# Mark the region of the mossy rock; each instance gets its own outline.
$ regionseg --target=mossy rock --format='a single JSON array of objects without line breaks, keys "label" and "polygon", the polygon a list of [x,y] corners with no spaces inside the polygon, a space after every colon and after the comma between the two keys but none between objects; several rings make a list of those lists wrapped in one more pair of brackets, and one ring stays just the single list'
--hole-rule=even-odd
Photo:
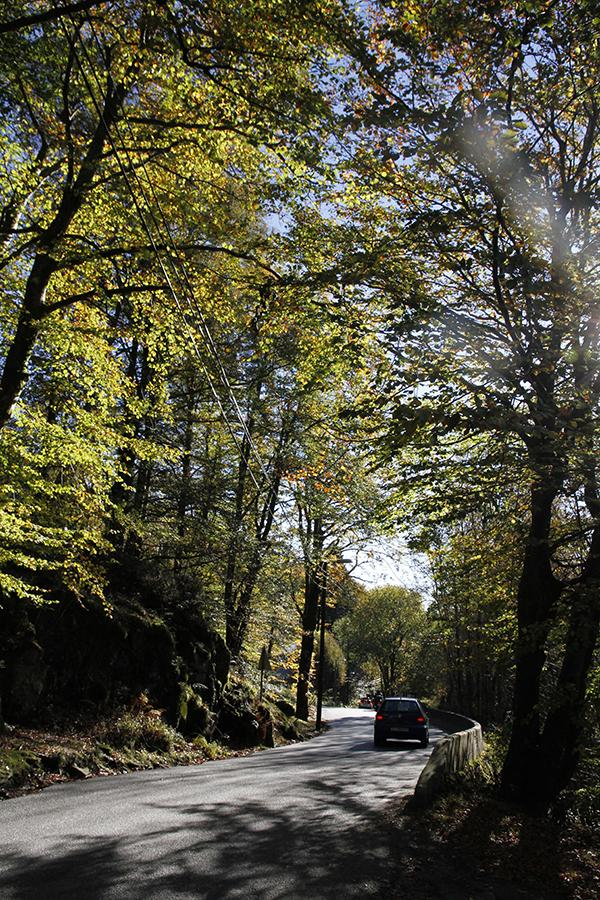
[{"label": "mossy rock", "polygon": [[189,602],[184,608],[166,604],[156,595],[143,596],[142,586],[133,578],[129,593],[111,595],[112,609],[110,616],[101,605],[74,603],[67,596],[40,608],[25,604],[0,610],[0,656],[4,663],[0,685],[0,703],[8,721],[23,724],[52,720],[47,710],[64,708],[72,712],[108,711],[146,691],[154,706],[165,710],[167,721],[174,727],[180,722],[180,685],[184,682],[192,686],[199,697],[186,728],[186,733],[211,735],[214,721],[209,714],[219,704],[229,668],[229,654],[222,638],[203,621],[198,603]]},{"label": "mossy rock", "polygon": [[26,782],[28,778],[38,767],[39,759],[35,754],[25,751],[11,748],[0,750],[0,786],[7,787],[5,786],[15,787]]},{"label": "mossy rock", "polygon": [[232,746],[240,748],[248,748],[260,746],[274,747],[273,734],[273,722],[269,707],[265,704],[258,703],[247,686],[240,682],[234,682],[226,688],[218,718],[218,728]]},{"label": "mossy rock", "polygon": [[277,730],[285,740],[297,741],[304,740],[304,736],[298,721],[295,717],[285,717],[276,723]]},{"label": "mossy rock", "polygon": [[290,702],[286,700],[281,698],[273,699],[272,698],[271,702],[284,716],[288,718],[295,717],[295,709],[294,705]]}]

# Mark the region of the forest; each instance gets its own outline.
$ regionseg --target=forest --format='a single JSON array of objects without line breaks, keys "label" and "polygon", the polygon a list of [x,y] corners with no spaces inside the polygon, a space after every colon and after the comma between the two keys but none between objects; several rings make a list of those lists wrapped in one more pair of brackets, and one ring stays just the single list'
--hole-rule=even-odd
[{"label": "forest", "polygon": [[[4,0],[0,5],[0,267],[0,728],[102,716],[147,705],[182,734],[208,741],[227,732],[240,742],[254,740],[251,724],[282,710],[295,723],[311,718],[318,678],[330,702],[354,703],[361,688],[408,692],[481,721],[502,748],[497,787],[503,797],[546,807],[571,790],[600,821],[600,666],[597,643],[600,624],[600,243],[600,20],[594,0],[304,0]],[[428,566],[430,589],[424,597],[400,583],[368,589],[354,574],[355,555],[398,535]]]}]

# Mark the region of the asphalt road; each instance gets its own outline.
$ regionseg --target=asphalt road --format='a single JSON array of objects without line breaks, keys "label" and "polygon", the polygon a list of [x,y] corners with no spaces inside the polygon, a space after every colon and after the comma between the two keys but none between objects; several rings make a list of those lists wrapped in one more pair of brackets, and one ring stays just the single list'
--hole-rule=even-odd
[{"label": "asphalt road", "polygon": [[[390,874],[382,811],[389,801],[411,791],[432,749],[393,742],[382,748],[372,747],[372,711],[327,708],[323,714],[331,722],[327,732],[309,742],[202,765],[98,778],[50,787],[41,793],[0,802],[0,897],[39,900],[103,900],[107,898],[180,898],[287,900],[381,896]],[[432,744],[442,733],[431,729]]]}]

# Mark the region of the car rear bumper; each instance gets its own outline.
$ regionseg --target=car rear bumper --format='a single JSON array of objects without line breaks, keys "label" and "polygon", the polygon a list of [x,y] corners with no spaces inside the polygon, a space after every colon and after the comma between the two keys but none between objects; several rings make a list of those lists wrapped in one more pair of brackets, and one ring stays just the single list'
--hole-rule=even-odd
[{"label": "car rear bumper", "polygon": [[428,738],[428,726],[392,726],[383,725],[374,728],[374,736],[375,740],[395,739],[404,740],[417,740],[422,741]]}]

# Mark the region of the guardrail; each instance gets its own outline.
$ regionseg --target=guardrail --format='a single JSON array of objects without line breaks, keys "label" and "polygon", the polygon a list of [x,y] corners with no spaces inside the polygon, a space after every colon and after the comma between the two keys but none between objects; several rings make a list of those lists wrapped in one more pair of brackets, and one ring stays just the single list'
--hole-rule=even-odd
[{"label": "guardrail", "polygon": [[445,730],[449,734],[437,743],[417,783],[412,801],[415,806],[425,806],[446,786],[449,776],[463,770],[470,761],[476,759],[483,751],[483,738],[481,725],[473,719],[446,711],[429,709],[428,713],[431,723]]}]

